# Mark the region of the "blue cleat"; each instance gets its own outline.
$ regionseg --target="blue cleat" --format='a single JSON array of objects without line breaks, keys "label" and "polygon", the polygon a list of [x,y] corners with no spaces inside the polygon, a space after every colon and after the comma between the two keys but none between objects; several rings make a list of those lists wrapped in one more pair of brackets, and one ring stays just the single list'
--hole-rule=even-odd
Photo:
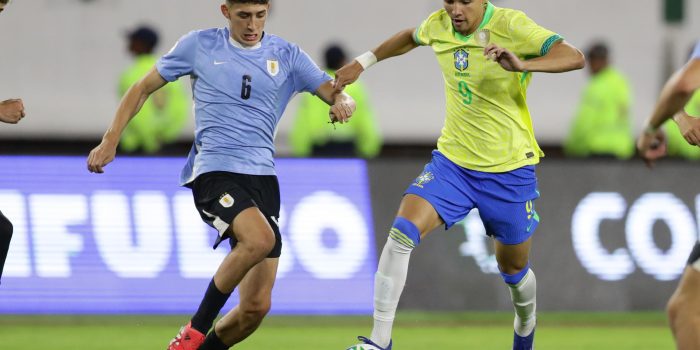
[{"label": "blue cleat", "polygon": [[535,331],[533,328],[533,330],[528,336],[524,337],[519,336],[518,334],[514,332],[514,335],[513,350],[532,350],[534,345],[534,335]]},{"label": "blue cleat", "polygon": [[349,347],[347,350],[391,350],[393,341],[390,341],[389,345],[385,348],[383,348],[379,346],[378,345],[367,338],[362,336],[358,336],[358,340],[362,342],[362,343]]}]

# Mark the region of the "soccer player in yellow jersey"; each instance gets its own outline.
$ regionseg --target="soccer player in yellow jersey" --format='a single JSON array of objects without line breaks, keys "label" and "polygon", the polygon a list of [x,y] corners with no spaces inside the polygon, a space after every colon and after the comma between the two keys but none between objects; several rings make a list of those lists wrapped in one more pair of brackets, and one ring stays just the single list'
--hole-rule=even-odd
[{"label": "soccer player in yellow jersey", "polygon": [[387,350],[392,348],[391,331],[398,302],[405,283],[410,253],[427,233],[443,224],[448,228],[464,218],[472,208],[478,208],[488,234],[495,238],[496,257],[503,277],[510,290],[515,310],[514,349],[531,349],[534,338],[536,281],[529,264],[530,239],[539,221],[533,202],[539,196],[534,166],[543,155],[535,140],[526,100],[526,90],[533,72],[563,72],[582,68],[585,64],[583,54],[557,34],[539,26],[520,11],[495,7],[486,0],[444,0],[444,8],[432,14],[417,28],[402,31],[382,43],[379,47],[360,56],[337,72],[335,82],[337,90],[355,81],[363,71],[376,62],[406,53],[419,46],[431,46],[443,71],[447,101],[445,125],[430,163],[405,193],[381,256],[375,279],[374,304],[374,326],[370,338],[359,337],[361,343],[350,348],[357,350]]}]

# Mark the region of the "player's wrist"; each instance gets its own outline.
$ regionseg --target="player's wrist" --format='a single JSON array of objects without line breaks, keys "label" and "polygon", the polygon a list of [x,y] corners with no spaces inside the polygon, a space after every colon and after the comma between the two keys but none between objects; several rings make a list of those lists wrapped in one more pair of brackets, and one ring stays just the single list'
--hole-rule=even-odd
[{"label": "player's wrist", "polygon": [[354,59],[361,65],[364,70],[366,70],[370,67],[378,62],[378,60],[375,54],[371,51],[368,51],[357,57]]},{"label": "player's wrist", "polygon": [[647,123],[644,127],[644,134],[650,135],[654,135],[658,132],[659,128],[652,125],[653,124]]}]

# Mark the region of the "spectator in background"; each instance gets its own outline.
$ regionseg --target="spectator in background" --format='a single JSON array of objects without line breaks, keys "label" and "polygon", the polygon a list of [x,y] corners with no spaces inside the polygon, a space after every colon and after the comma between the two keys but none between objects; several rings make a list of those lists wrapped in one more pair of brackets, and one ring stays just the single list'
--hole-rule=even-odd
[{"label": "spectator in background", "polygon": [[[139,151],[150,154],[157,152],[165,144],[174,142],[180,134],[187,120],[189,108],[189,99],[181,82],[178,81],[167,85],[156,93],[146,102],[141,110],[123,133],[120,145],[122,150],[126,152],[135,152]],[[151,27],[143,26],[136,29],[128,34],[128,50],[134,58],[134,62],[121,76],[119,83],[119,93],[122,97],[131,86],[148,73],[155,65],[158,58],[153,53],[158,43],[158,34]]]},{"label": "spectator in background", "polygon": [[[357,104],[357,109],[350,123],[331,127],[326,124],[329,120],[327,104],[312,95],[307,94],[303,95],[289,136],[292,155],[297,157],[320,156],[338,157],[347,156],[355,156],[365,158],[373,158],[380,152],[382,144],[381,136],[376,121],[369,104],[365,87],[359,81],[347,87],[345,92],[354,98]],[[348,61],[345,51],[338,45],[332,44],[325,51],[325,70],[329,75],[334,76],[334,71],[345,65]]]},{"label": "spectator in background", "polygon": [[[689,144],[684,138],[677,124],[671,121],[664,122],[663,128],[666,133],[667,153],[670,156],[683,158],[691,160],[696,160],[700,159],[700,147]],[[700,117],[700,90],[694,93],[690,100],[685,106],[685,111],[689,116]],[[695,46],[693,45],[688,57],[692,57],[693,50]]]},{"label": "spectator in background", "polygon": [[634,141],[629,114],[629,108],[631,104],[631,96],[629,84],[624,76],[610,65],[609,50],[604,43],[596,43],[589,48],[587,53],[591,78],[583,93],[576,117],[564,145],[564,150],[567,155],[580,157],[593,156],[613,156],[617,158],[626,159],[634,155]]}]

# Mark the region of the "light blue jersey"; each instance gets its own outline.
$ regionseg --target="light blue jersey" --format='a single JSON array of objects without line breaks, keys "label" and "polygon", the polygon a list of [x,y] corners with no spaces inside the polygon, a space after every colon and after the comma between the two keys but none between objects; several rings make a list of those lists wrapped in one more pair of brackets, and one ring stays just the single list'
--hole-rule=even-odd
[{"label": "light blue jersey", "polygon": [[700,42],[698,42],[695,47],[692,54],[691,59],[700,59]]},{"label": "light blue jersey", "polygon": [[298,92],[316,92],[322,83],[331,80],[298,46],[273,35],[265,33],[258,48],[246,49],[232,43],[228,28],[194,31],[181,38],[171,51],[157,62],[157,70],[164,79],[171,82],[186,74],[191,76],[195,110],[195,140],[186,165],[181,174],[181,184],[187,184],[203,173],[221,171],[253,175],[275,175],[273,155],[274,151],[273,140],[277,125],[290,99]]}]

